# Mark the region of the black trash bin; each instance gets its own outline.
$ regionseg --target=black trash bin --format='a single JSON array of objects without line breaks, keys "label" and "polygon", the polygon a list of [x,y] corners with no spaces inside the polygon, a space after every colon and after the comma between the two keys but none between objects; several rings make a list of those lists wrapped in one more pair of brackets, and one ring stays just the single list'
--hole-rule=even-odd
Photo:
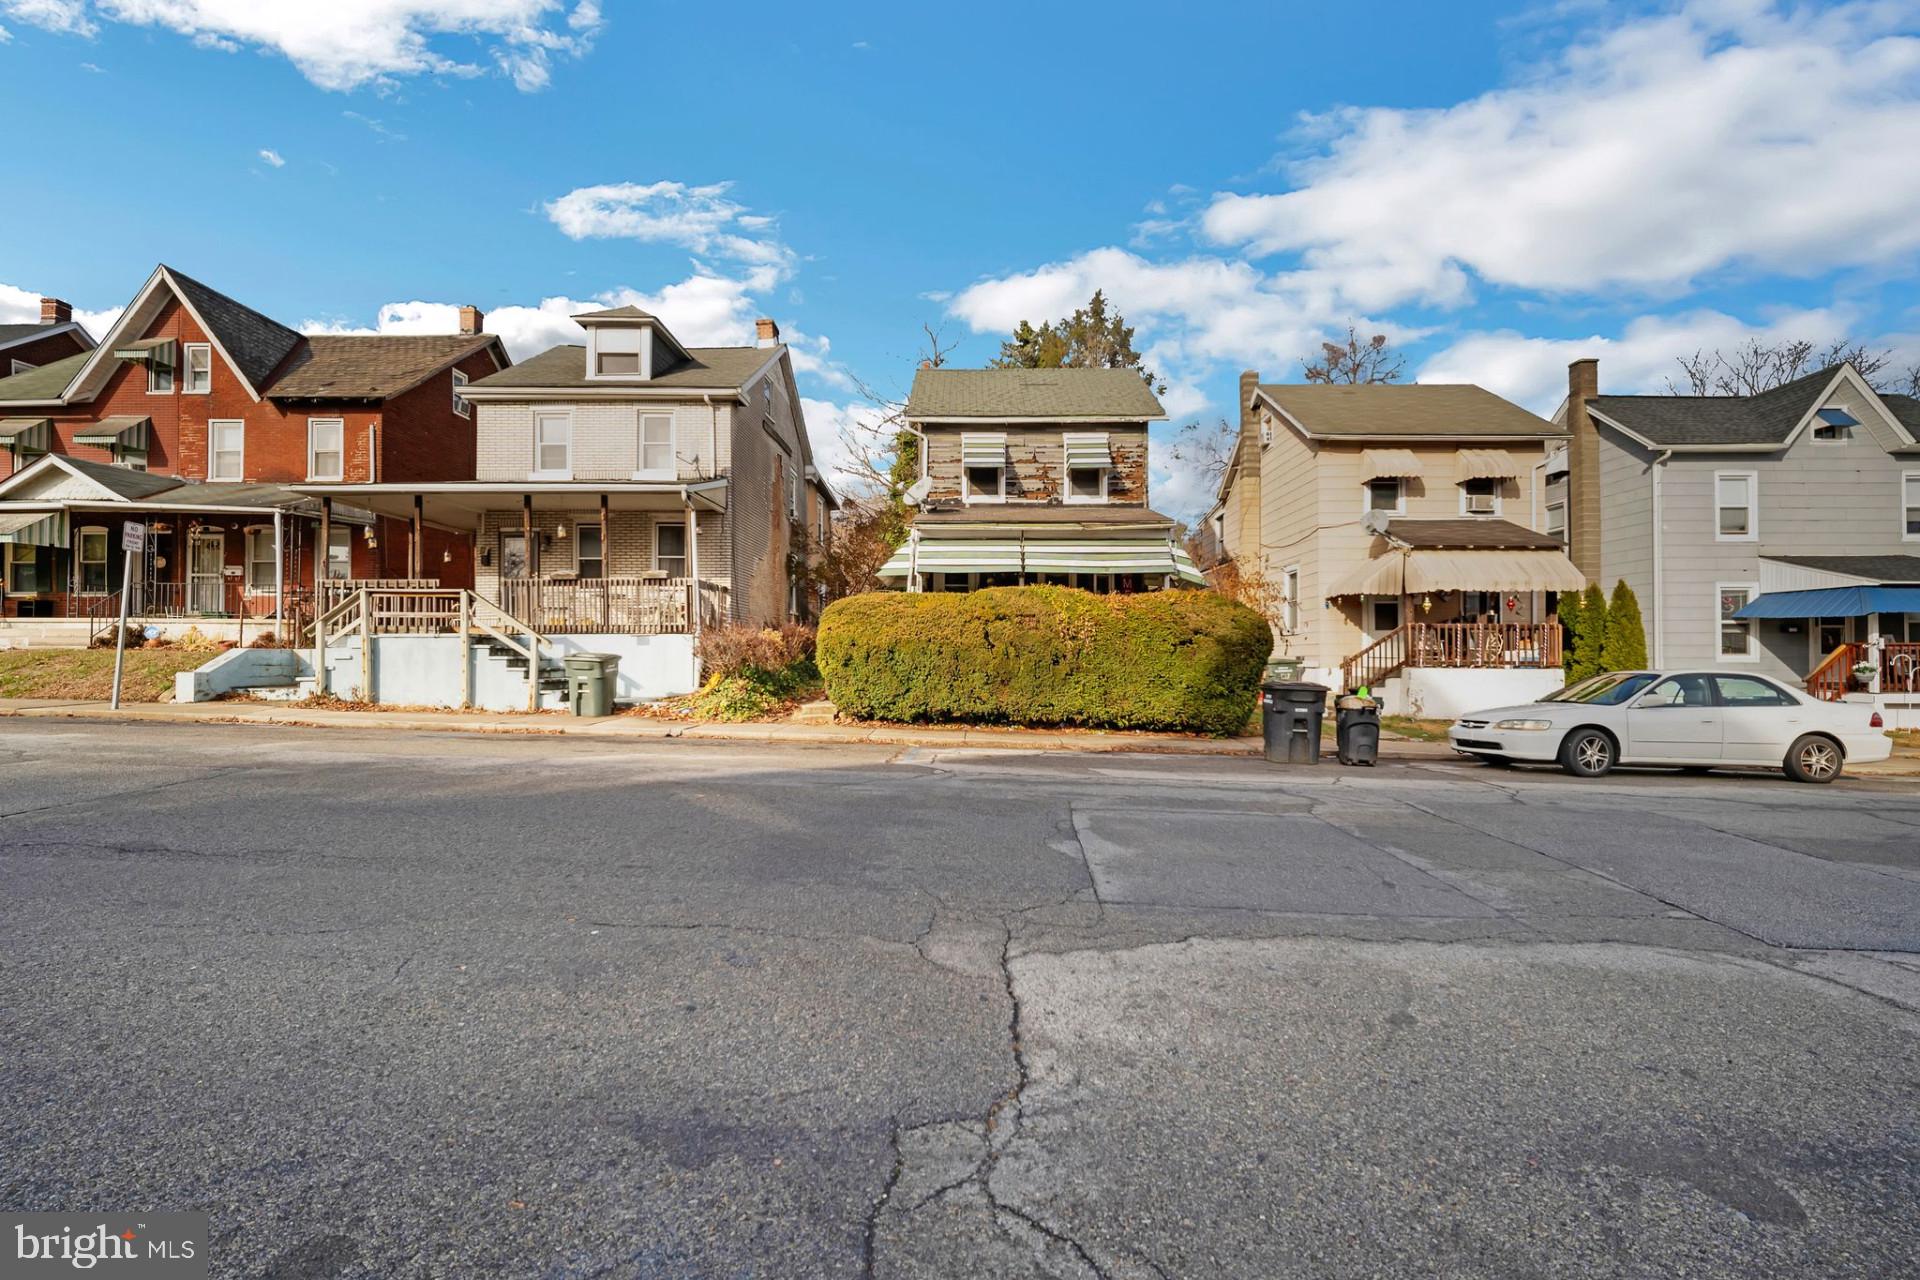
[{"label": "black trash bin", "polygon": [[1312,765],[1318,763],[1327,687],[1307,682],[1289,681],[1262,684],[1263,734],[1266,760],[1271,763]]},{"label": "black trash bin", "polygon": [[1336,708],[1336,736],[1337,758],[1342,765],[1376,765],[1380,731],[1378,703],[1371,699],[1350,695],[1339,699]]}]

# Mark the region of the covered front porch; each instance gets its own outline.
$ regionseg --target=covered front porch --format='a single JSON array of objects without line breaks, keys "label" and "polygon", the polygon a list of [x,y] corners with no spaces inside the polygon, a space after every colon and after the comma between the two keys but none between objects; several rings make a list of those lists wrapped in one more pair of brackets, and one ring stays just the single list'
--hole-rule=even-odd
[{"label": "covered front porch", "polygon": [[1920,702],[1920,556],[1889,555],[1856,557],[1770,557],[1761,559],[1759,592],[1744,600],[1722,599],[1727,626],[1756,629],[1759,648],[1802,678],[1808,692],[1827,701],[1856,696],[1889,695],[1910,704]]},{"label": "covered front porch", "polygon": [[916,518],[906,541],[878,571],[884,586],[911,591],[961,592],[996,586],[1063,585],[1101,593],[1129,593],[1208,584],[1174,534],[1171,521],[1141,507],[1080,511],[1061,506],[1014,510],[998,507],[971,511],[929,511]]}]

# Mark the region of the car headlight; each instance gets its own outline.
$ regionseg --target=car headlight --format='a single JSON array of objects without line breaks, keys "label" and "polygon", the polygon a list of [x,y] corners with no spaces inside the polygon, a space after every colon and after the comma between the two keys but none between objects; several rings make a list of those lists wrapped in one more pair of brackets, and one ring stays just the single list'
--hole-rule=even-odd
[{"label": "car headlight", "polygon": [[1495,728],[1502,730],[1545,730],[1552,727],[1552,721],[1544,719],[1505,719],[1496,723]]}]

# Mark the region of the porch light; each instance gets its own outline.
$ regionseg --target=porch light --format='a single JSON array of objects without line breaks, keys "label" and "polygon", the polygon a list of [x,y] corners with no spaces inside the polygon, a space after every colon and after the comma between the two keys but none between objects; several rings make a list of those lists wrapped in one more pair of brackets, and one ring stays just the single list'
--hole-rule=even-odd
[{"label": "porch light", "polygon": [[442,560],[443,564],[450,564],[452,560],[450,549],[443,549],[443,553]]},{"label": "porch light", "polygon": [[562,521],[557,523],[554,536],[557,540],[564,541],[568,539],[568,526],[566,522]]},{"label": "porch light", "polygon": [[1430,613],[1435,605],[1432,596],[1429,594],[1422,597],[1421,605],[1423,612]]},{"label": "porch light", "polygon": [[167,565],[167,560],[165,556],[156,555],[154,562],[156,569],[165,569]]}]

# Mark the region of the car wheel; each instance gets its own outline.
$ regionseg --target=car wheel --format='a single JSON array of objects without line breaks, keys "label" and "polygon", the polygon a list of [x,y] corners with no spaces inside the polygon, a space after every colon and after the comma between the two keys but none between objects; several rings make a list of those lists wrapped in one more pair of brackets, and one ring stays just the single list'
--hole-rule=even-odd
[{"label": "car wheel", "polygon": [[1617,752],[1615,741],[1603,731],[1589,728],[1575,731],[1566,738],[1561,749],[1561,762],[1566,771],[1580,777],[1590,778],[1603,776],[1611,770],[1616,762]]},{"label": "car wheel", "polygon": [[1815,784],[1830,783],[1842,773],[1843,758],[1840,748],[1829,738],[1810,734],[1801,737],[1792,744],[1783,763],[1788,776],[1797,782]]}]

